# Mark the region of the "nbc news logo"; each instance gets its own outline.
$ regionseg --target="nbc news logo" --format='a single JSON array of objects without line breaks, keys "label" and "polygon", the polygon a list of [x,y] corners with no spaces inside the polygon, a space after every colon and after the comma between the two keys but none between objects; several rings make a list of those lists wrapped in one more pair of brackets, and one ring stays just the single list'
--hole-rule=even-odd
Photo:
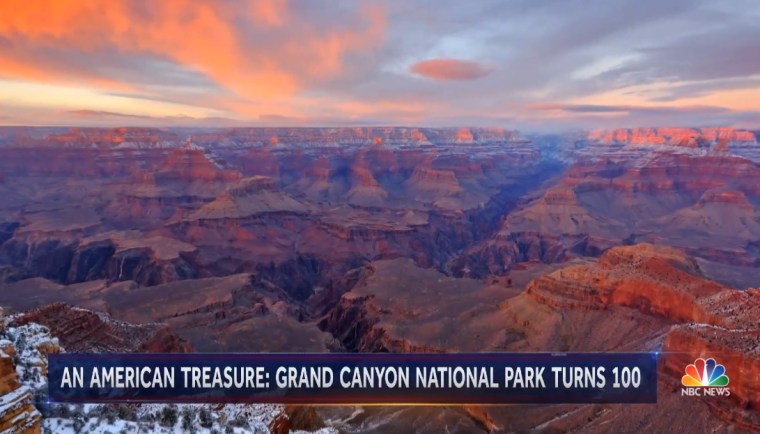
[{"label": "nbc news logo", "polygon": [[726,374],[726,369],[724,365],[719,364],[712,358],[705,359],[699,358],[693,364],[689,364],[685,370],[685,374],[682,378],[682,383],[681,396],[730,396],[730,389],[727,387],[729,383],[729,378]]}]

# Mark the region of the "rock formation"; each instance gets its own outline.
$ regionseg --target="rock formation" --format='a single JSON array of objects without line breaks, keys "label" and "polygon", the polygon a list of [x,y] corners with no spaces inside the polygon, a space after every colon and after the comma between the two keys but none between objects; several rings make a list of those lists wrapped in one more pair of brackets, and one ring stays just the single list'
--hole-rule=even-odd
[{"label": "rock formation", "polygon": [[732,128],[700,128],[696,129],[686,128],[636,128],[632,129],[618,129],[610,131],[594,131],[589,134],[589,139],[610,143],[620,143],[636,145],[659,145],[678,146],[694,148],[699,147],[707,147],[717,144],[723,140],[730,142],[749,143],[756,144],[754,135],[749,131],[739,130]]},{"label": "rock formation", "polygon": [[[27,434],[41,434],[41,416],[33,403],[33,392],[27,385],[22,385],[18,378],[15,361],[16,349],[12,342],[5,340],[0,340],[0,432]],[[0,310],[0,333],[4,333],[5,329],[3,314]]]},{"label": "rock formation", "polygon": [[188,343],[177,336],[164,324],[155,324],[136,325],[114,320],[106,316],[88,310],[72,307],[62,303],[56,303],[28,312],[16,317],[10,322],[10,326],[20,326],[32,323],[44,325],[56,336],[60,336],[61,343],[70,352],[189,352],[193,349]]},{"label": "rock formation", "polygon": [[[755,289],[760,275],[760,152],[755,133],[728,128],[644,128],[600,132],[525,136],[503,129],[384,127],[355,128],[89,129],[0,127],[0,303],[19,312],[40,308],[13,320],[46,324],[72,350],[202,351],[646,351],[668,349],[694,357],[720,350],[743,377],[757,372]],[[342,409],[314,409],[292,419],[281,409],[274,412],[282,426],[297,426],[296,419],[378,424],[378,430],[403,431],[410,423],[436,433],[453,426],[468,430],[601,432],[624,423],[659,431],[679,431],[689,424],[679,414],[693,415],[706,430],[720,430],[726,422],[737,432],[757,430],[757,387],[752,380],[737,386],[731,405],[673,399],[681,360],[666,359],[662,370],[661,404],[643,409],[612,406],[545,406],[515,409],[370,408],[357,415]]]}]

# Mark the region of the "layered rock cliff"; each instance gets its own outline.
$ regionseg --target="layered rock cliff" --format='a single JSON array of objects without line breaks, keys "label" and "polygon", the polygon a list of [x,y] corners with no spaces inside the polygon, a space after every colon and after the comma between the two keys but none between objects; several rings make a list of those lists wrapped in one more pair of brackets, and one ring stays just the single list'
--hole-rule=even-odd
[{"label": "layered rock cliff", "polygon": [[[360,351],[652,351],[667,346],[686,352],[691,345],[707,355],[714,347],[736,358],[741,373],[754,373],[753,330],[747,325],[756,319],[752,291],[739,292],[727,287],[750,288],[760,279],[760,177],[756,139],[733,129],[639,129],[602,133],[522,137],[517,133],[496,129],[358,128],[122,129],[0,128],[0,301],[21,311],[59,301],[105,312],[120,321],[168,323],[177,336],[203,351],[355,350]],[[662,405],[645,413],[633,409],[576,407],[501,409],[482,418],[488,426],[515,432],[586,429],[594,433],[625,420],[662,431],[677,431],[686,424],[669,413],[695,413],[706,430],[716,430],[729,420],[738,431],[754,429],[755,391],[753,383],[737,389],[735,402],[747,412],[695,401],[684,403],[661,391]],[[115,348],[132,339],[138,345],[128,350],[183,348],[159,327],[124,328],[98,315],[58,305],[34,317],[67,336],[73,348]],[[439,428],[448,423],[475,429],[462,409],[372,409],[360,417],[390,431],[406,422]],[[672,387],[678,374],[669,370],[663,388]]]},{"label": "layered rock cliff", "polygon": [[193,349],[188,343],[180,338],[165,324],[152,324],[136,325],[114,320],[107,316],[83,309],[76,308],[62,303],[56,303],[16,316],[9,322],[10,326],[17,327],[32,323],[46,326],[54,336],[60,336],[61,343],[68,351],[75,352],[189,352]]},{"label": "layered rock cliff", "polygon": [[717,127],[715,128],[647,128],[617,129],[609,131],[593,131],[587,136],[591,140],[596,140],[609,143],[620,143],[636,145],[661,145],[691,147],[708,147],[719,144],[723,141],[731,143],[756,143],[754,134],[749,131],[726,127]]}]

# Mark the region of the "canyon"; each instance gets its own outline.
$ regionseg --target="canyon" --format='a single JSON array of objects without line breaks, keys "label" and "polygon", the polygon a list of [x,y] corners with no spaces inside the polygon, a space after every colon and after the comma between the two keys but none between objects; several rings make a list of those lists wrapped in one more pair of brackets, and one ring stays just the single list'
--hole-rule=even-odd
[{"label": "canyon", "polygon": [[[661,353],[659,403],[655,406],[574,405],[501,407],[444,407],[290,408],[279,420],[284,428],[305,417],[312,428],[326,425],[343,432],[439,432],[609,431],[611,426],[632,431],[678,431],[699,422],[707,432],[729,425],[734,433],[760,430],[760,330],[760,192],[760,147],[757,132],[727,128],[643,128],[554,135],[481,128],[118,128],[0,127],[0,303],[13,318],[8,326],[43,325],[70,351],[184,352],[189,351],[427,352],[482,351],[656,351]],[[698,357],[719,353],[728,370],[744,381],[733,385],[731,399],[684,398],[678,393],[683,367]]]}]

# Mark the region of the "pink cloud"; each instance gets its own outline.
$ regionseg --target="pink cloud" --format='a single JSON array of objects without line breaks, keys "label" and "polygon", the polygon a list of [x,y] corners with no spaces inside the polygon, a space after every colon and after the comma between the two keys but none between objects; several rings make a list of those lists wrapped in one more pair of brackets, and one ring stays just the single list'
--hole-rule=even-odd
[{"label": "pink cloud", "polygon": [[460,60],[456,59],[430,59],[413,64],[409,70],[413,73],[423,77],[438,80],[472,80],[482,78],[492,72],[493,68],[473,61]]},{"label": "pink cloud", "polygon": [[[385,10],[381,8],[359,7],[347,22],[336,25],[313,21],[310,16],[302,14],[297,5],[284,0],[248,0],[242,4],[222,2],[197,2],[189,0],[166,0],[140,8],[127,0],[116,0],[105,2],[67,2],[51,0],[27,1],[12,0],[0,16],[0,39],[23,49],[0,52],[0,76],[49,83],[86,82],[95,88],[122,89],[128,86],[93,74],[86,65],[97,64],[99,54],[117,51],[123,55],[151,55],[203,74],[243,99],[263,101],[290,97],[311,83],[338,77],[343,73],[346,56],[362,52],[382,43],[386,24]],[[31,50],[58,50],[77,51],[81,64],[63,74],[46,64],[43,56],[32,57],[23,55]]]}]

